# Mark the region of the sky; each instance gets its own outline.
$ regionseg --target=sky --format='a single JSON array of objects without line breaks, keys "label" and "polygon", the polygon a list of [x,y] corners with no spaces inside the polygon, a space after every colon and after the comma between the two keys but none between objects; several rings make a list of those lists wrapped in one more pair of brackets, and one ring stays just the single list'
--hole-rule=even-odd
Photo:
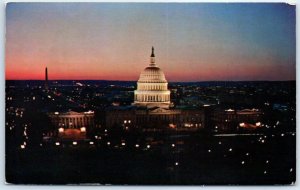
[{"label": "sky", "polygon": [[46,66],[48,70],[49,80],[83,80],[87,79],[96,80],[138,80],[140,72],[149,64],[152,45],[155,49],[156,63],[164,72],[168,81],[232,81],[267,80],[296,80],[296,21],[295,6],[279,3],[115,3],[8,3],[6,9],[6,36],[5,69],[7,80],[43,80]]}]

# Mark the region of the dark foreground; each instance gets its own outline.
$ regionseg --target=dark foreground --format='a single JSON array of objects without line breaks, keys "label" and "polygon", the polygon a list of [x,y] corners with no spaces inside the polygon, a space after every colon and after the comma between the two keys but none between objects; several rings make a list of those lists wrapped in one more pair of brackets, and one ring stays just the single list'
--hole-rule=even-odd
[{"label": "dark foreground", "polygon": [[296,134],[290,133],[267,134],[234,136],[209,136],[203,135],[171,136],[149,143],[140,139],[128,140],[124,145],[112,142],[109,146],[104,139],[92,145],[88,142],[78,142],[77,146],[68,141],[58,146],[51,144],[44,144],[40,147],[21,149],[8,149],[6,157],[6,182],[17,184],[78,184],[87,183],[106,184],[173,185],[219,185],[238,184],[243,185],[294,184],[296,177]]}]

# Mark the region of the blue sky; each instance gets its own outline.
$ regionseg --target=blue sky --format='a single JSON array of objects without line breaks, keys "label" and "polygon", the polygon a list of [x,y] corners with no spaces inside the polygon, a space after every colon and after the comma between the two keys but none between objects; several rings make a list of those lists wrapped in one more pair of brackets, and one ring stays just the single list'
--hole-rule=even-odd
[{"label": "blue sky", "polygon": [[148,65],[151,47],[155,47],[157,63],[164,71],[168,80],[175,81],[239,80],[295,80],[296,75],[295,68],[296,55],[295,6],[279,3],[136,3],[11,3],[7,5],[6,16],[7,31],[6,36],[6,79],[42,79],[44,67],[48,67],[53,79],[85,79],[136,80],[141,70]]}]

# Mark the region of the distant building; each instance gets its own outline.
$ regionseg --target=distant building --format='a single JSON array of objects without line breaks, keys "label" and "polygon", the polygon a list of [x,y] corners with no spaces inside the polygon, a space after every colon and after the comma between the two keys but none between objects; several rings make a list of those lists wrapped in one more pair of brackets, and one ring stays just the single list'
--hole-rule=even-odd
[{"label": "distant building", "polygon": [[214,131],[231,131],[239,129],[237,128],[249,129],[253,129],[261,127],[262,115],[263,114],[260,110],[256,109],[245,109],[241,110],[227,109],[220,109],[220,108],[213,111],[212,110],[211,118],[213,125]]},{"label": "distant building", "polygon": [[152,53],[150,57],[150,64],[141,73],[137,85],[137,90],[134,91],[134,102],[131,107],[124,107],[116,106],[106,110],[106,119],[105,125],[107,128],[116,127],[121,127],[126,130],[132,128],[140,128],[144,130],[162,130],[166,129],[177,130],[196,130],[204,127],[204,110],[192,108],[178,109],[174,108],[170,100],[170,91],[168,88],[168,83],[162,70],[157,65],[155,62],[154,48],[152,46]]},{"label": "distant building", "polygon": [[56,133],[58,137],[65,139],[82,139],[86,138],[86,134],[90,129],[94,127],[94,113],[93,111],[83,112],[79,112],[69,111],[67,112],[59,112],[49,113],[48,115],[50,118],[56,130],[55,135]]}]

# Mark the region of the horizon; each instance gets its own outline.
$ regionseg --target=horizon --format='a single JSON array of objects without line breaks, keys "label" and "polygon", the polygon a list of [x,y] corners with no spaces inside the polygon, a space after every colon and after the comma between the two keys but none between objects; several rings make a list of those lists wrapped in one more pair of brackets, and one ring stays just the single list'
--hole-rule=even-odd
[{"label": "horizon", "polygon": [[[222,80],[218,80],[200,81],[168,81],[168,83],[193,83],[210,82],[293,82],[297,80],[295,79],[293,80],[226,80],[228,81]],[[120,82],[137,82],[137,79],[136,81],[132,80],[115,80],[97,79],[48,79],[48,81],[103,81]],[[46,81],[43,79],[6,79],[6,81]]]},{"label": "horizon", "polygon": [[235,81],[296,81],[296,24],[295,6],[279,3],[164,3],[8,3],[6,7],[6,23],[5,80],[44,80],[44,68],[48,66],[50,80],[97,80],[120,81],[137,81],[140,73],[149,63],[151,49],[154,45],[157,65],[164,71],[168,82]]}]

